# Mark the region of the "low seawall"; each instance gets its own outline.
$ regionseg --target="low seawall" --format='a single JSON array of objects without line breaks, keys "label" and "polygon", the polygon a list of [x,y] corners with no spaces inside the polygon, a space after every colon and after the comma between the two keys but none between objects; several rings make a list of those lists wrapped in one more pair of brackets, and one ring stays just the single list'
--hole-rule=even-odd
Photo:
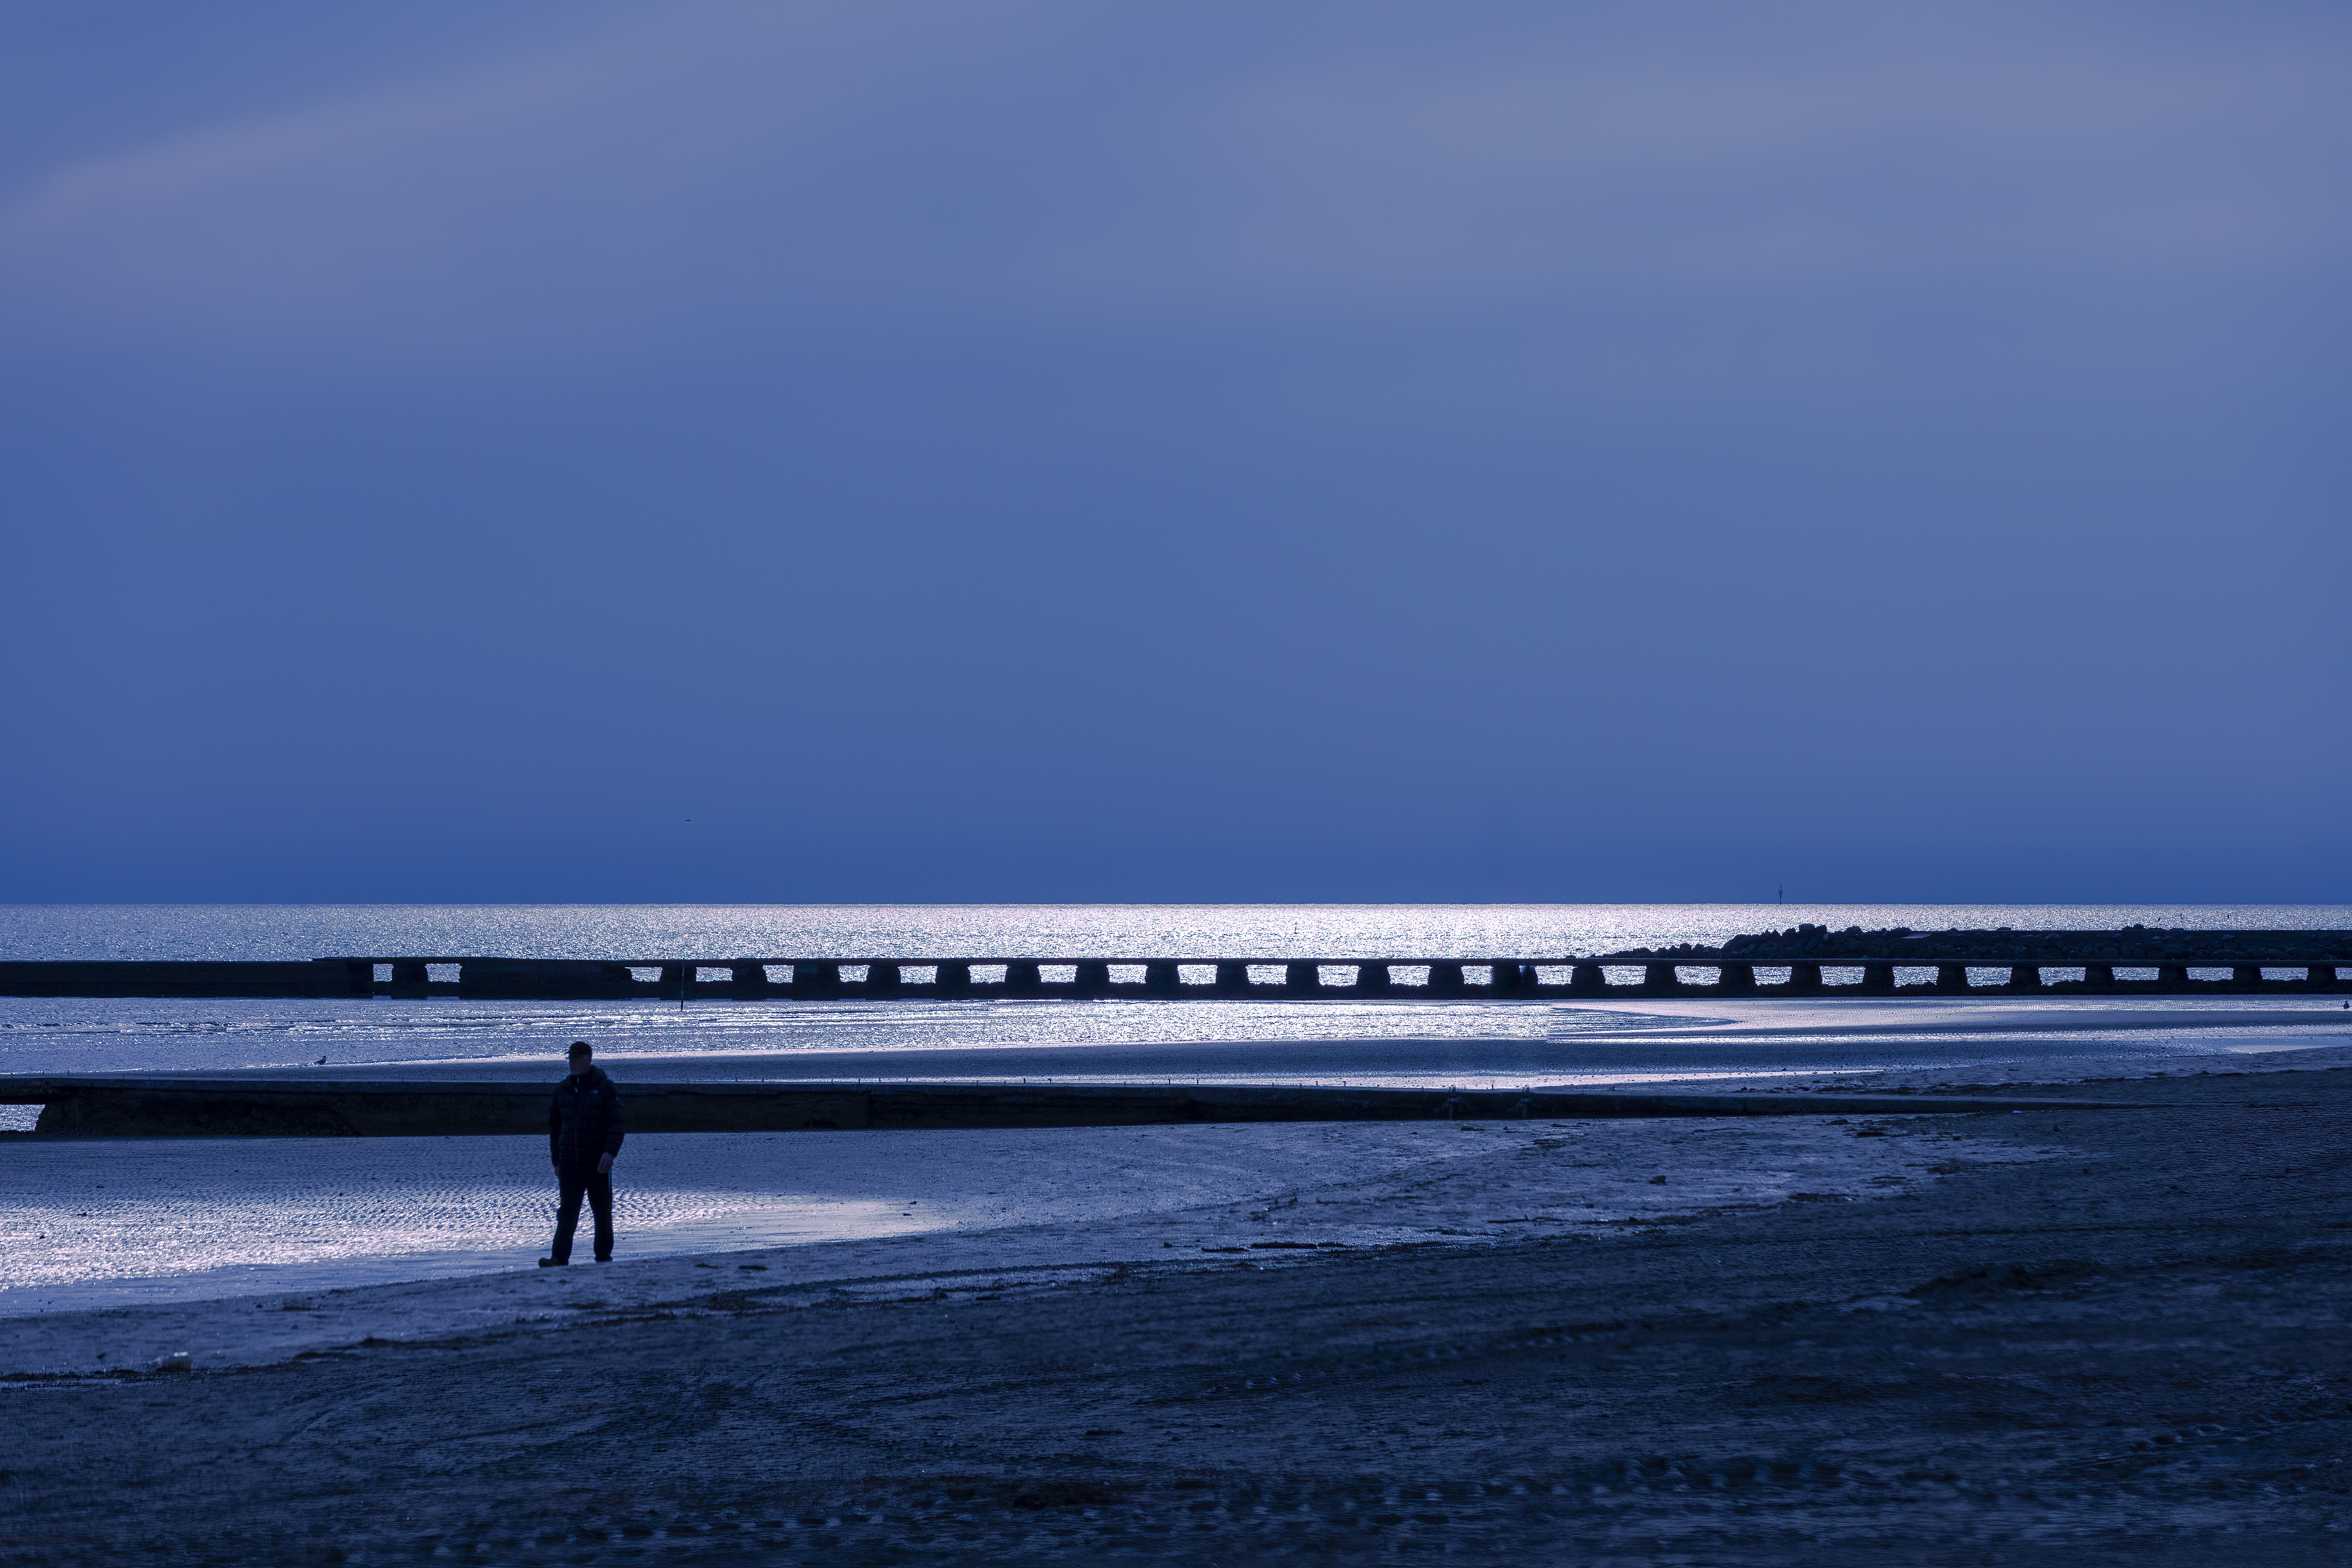
[{"label": "low seawall", "polygon": [[0,995],[25,996],[531,1000],[945,1001],[1023,999],[1228,1001],[1326,1000],[1422,1001],[1916,996],[2331,994],[2352,991],[2342,972],[2352,965],[2352,936],[2326,933],[2210,933],[2206,948],[2173,942],[2158,956],[2085,957],[2082,943],[2052,942],[1990,957],[1965,952],[1966,942],[1874,947],[1847,940],[1843,952],[1747,959],[1726,950],[1531,959],[1177,959],[1118,957],[1017,960],[869,958],[583,961],[453,956],[341,957],[287,963],[0,961]]},{"label": "low seawall", "polygon": [[[1817,1114],[1859,1115],[2108,1109],[2100,1102],[1970,1095],[1759,1093],[1722,1095],[1265,1086],[854,1084],[647,1083],[623,1085],[631,1133],[1069,1127],[1234,1122],[1437,1120],[1568,1120]],[[106,1137],[222,1136],[428,1136],[545,1133],[550,1085],[457,1082],[306,1083],[279,1080],[28,1078],[0,1080],[0,1102],[43,1106],[34,1136]]]}]

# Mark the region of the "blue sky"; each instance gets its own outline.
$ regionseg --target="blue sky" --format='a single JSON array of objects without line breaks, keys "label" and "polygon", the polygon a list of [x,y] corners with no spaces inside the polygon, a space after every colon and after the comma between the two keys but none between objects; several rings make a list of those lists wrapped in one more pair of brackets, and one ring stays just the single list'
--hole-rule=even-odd
[{"label": "blue sky", "polygon": [[2352,885],[2351,465],[2352,15],[2332,5],[1208,5],[82,4],[16,5],[0,21],[0,638],[12,717],[0,787],[0,897],[23,900],[2344,900]]}]

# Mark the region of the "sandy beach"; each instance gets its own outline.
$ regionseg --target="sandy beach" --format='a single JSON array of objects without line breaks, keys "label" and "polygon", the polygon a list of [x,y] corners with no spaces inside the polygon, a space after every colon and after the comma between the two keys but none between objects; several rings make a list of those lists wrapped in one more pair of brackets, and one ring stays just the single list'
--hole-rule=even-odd
[{"label": "sandy beach", "polygon": [[[0,1320],[13,1441],[0,1542],[13,1561],[627,1562],[649,1556],[814,1563],[1445,1560],[1603,1563],[2345,1562],[2352,1378],[2341,1327],[2352,1289],[2352,1052],[2176,1059],[2168,1072],[1995,1089],[2130,1103],[2117,1111],[1559,1126],[1064,1130],[940,1159],[940,1191],[994,1159],[1027,1167],[1059,1206],[887,1234],[376,1285],[136,1300],[37,1311]],[[881,1142],[833,1168],[830,1193],[898,1206],[940,1200]],[[1151,1199],[1178,1166],[1196,1172],[1183,1197]]]}]

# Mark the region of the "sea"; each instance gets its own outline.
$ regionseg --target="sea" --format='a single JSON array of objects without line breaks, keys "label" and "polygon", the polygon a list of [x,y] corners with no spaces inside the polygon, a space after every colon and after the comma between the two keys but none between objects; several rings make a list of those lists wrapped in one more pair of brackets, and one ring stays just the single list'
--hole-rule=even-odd
[{"label": "sea", "polygon": [[[1304,1077],[1347,1073],[1405,1083],[1476,1068],[1459,1048],[1467,1042],[1542,1042],[1688,1025],[1690,1011],[1514,1002],[767,1001],[487,1003],[451,998],[342,1000],[0,998],[0,1074],[102,1074],[292,1069],[501,1072],[558,1059],[570,1039],[590,1037],[605,1057],[736,1076],[804,1075],[794,1064],[821,1064],[831,1075]],[[2352,929],[2352,905],[1701,904],[1448,905],[0,905],[0,959],[286,960],[400,953],[639,961],[884,957],[1382,958],[1558,958],[1817,924],[1832,927],[2111,929],[2129,924],[2200,929]],[[1524,1077],[1542,1053],[1487,1052],[1483,1071]],[[1076,1061],[1090,1049],[1136,1048],[1111,1069]],[[1811,1065],[1849,1058],[1814,1051]]]},{"label": "sea", "polygon": [[[2253,998],[2019,998],[1641,1003],[1042,1000],[487,1003],[453,998],[339,1000],[0,998],[0,1078],[66,1074],[467,1079],[553,1082],[569,1040],[587,1037],[621,1084],[691,1079],[1294,1082],[1485,1087],[1738,1079],[1794,1085],[1906,1071],[1927,1082],[2000,1081],[2020,1064],[2058,1079],[2233,1067],[2232,1055],[2352,1046],[2352,1012],[2315,995]],[[749,958],[1560,958],[1792,927],[2352,929],[2352,906],[1803,904],[1061,906],[42,905],[0,906],[0,959],[292,960],[344,955],[520,956],[648,962]],[[0,1319],[217,1297],[290,1309],[347,1286],[524,1271],[546,1242],[554,1202],[541,1140],[475,1138],[86,1140],[12,1137],[0,1142]],[[1037,1257],[1163,1257],[1168,1226],[1208,1227],[1183,1245],[1233,1242],[1215,1229],[1309,1182],[1356,1194],[1472,1147],[1391,1125],[632,1137],[617,1196],[625,1255],[636,1258],[833,1242],[860,1246],[972,1236],[987,1269]],[[1454,1221],[1423,1220],[1411,1240],[1472,1245]],[[39,1107],[0,1102],[0,1133],[29,1131]]]}]

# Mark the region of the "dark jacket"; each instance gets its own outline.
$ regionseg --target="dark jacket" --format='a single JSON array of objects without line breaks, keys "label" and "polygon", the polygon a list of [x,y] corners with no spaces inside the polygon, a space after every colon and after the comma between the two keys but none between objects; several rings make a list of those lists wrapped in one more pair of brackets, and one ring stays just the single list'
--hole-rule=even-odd
[{"label": "dark jacket", "polygon": [[593,1168],[601,1155],[619,1153],[625,1132],[624,1110],[614,1084],[601,1069],[592,1067],[585,1075],[567,1076],[554,1089],[549,1121],[551,1158],[559,1166]]}]

